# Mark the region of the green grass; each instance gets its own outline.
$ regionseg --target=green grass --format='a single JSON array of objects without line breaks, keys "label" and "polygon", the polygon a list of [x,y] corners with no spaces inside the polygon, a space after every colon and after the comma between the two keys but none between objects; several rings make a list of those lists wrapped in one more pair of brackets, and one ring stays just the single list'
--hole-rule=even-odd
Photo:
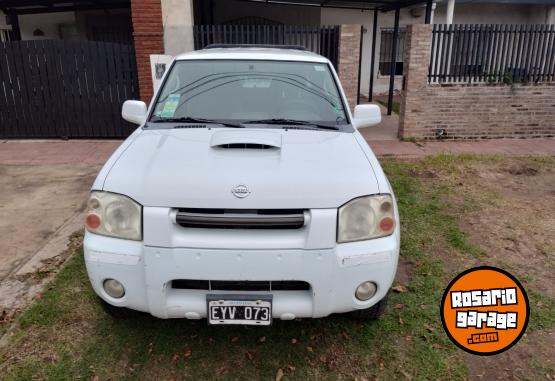
[{"label": "green grass", "polygon": [[[278,369],[282,369],[287,379],[372,379],[387,380],[397,378],[419,380],[440,379],[463,380],[468,377],[463,355],[446,337],[439,318],[439,306],[443,290],[452,274],[446,274],[439,253],[457,253],[473,259],[481,253],[458,226],[444,198],[451,188],[442,184],[424,184],[414,173],[425,167],[433,168],[440,167],[446,177],[459,170],[457,161],[446,157],[417,162],[403,162],[390,159],[382,163],[397,196],[401,217],[402,240],[401,255],[413,264],[411,279],[406,293],[392,293],[385,316],[376,322],[359,322],[339,315],[323,319],[291,321],[275,321],[271,328],[255,327],[208,326],[205,321],[161,320],[145,315],[130,320],[115,320],[105,315],[98,304],[88,282],[80,249],[56,277],[43,295],[18,318],[16,331],[7,347],[0,351],[0,370],[6,380],[98,378],[102,379],[274,379]],[[554,302],[535,291],[529,293],[534,311],[529,329],[545,329],[553,326]]]}]

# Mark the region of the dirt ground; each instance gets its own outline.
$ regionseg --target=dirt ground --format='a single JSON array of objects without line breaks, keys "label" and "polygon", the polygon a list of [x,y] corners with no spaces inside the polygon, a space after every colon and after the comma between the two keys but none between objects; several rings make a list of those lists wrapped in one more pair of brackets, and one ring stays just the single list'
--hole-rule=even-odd
[{"label": "dirt ground", "polygon": [[[443,183],[456,190],[447,199],[458,224],[467,235],[470,241],[482,250],[477,256],[461,255],[454,256],[450,253],[442,253],[445,272],[454,275],[454,269],[467,268],[479,265],[494,265],[505,269],[512,273],[531,291],[537,290],[551,299],[555,298],[555,169],[555,157],[520,158],[494,158],[486,163],[471,160],[447,165],[440,169],[435,166],[417,171],[417,175],[427,182],[438,184]],[[464,356],[469,368],[469,379],[486,380],[554,379],[555,330],[551,328],[526,334],[518,344],[509,351],[494,357]],[[531,305],[532,315],[535,306]]]},{"label": "dirt ground", "polygon": [[[83,209],[87,194],[100,166],[96,165],[0,165],[0,238],[0,320],[9,318],[14,311],[22,307],[38,289],[42,279],[36,279],[35,275],[56,262],[67,244],[69,235],[74,231],[81,228],[79,216]],[[30,267],[30,263],[38,254],[41,258]]]}]

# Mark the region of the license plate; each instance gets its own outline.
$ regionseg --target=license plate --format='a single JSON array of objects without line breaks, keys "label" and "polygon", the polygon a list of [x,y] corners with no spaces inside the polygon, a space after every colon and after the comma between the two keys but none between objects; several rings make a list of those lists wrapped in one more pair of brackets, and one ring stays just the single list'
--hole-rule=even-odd
[{"label": "license plate", "polygon": [[260,325],[270,325],[272,320],[272,296],[264,295],[207,295],[208,323],[213,324]]}]

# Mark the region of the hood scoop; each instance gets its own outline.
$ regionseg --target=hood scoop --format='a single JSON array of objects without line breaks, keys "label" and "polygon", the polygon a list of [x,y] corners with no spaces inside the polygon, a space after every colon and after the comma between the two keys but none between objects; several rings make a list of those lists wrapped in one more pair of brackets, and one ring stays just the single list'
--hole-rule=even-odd
[{"label": "hood scoop", "polygon": [[246,129],[244,130],[230,130],[216,131],[212,136],[210,142],[210,147],[221,149],[258,149],[262,150],[271,149],[280,149],[282,144],[282,138],[281,134],[275,132]]}]

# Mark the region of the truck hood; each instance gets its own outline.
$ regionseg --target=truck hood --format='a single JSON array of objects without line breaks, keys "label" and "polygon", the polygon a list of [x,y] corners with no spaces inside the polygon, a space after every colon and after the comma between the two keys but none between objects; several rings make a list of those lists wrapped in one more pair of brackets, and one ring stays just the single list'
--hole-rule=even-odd
[{"label": "truck hood", "polygon": [[128,195],[144,206],[195,208],[259,209],[289,209],[336,208],[356,197],[380,192],[373,169],[353,133],[288,129],[268,129],[188,128],[184,129],[173,129],[145,130],[138,134],[115,162],[104,180],[103,190]]}]

